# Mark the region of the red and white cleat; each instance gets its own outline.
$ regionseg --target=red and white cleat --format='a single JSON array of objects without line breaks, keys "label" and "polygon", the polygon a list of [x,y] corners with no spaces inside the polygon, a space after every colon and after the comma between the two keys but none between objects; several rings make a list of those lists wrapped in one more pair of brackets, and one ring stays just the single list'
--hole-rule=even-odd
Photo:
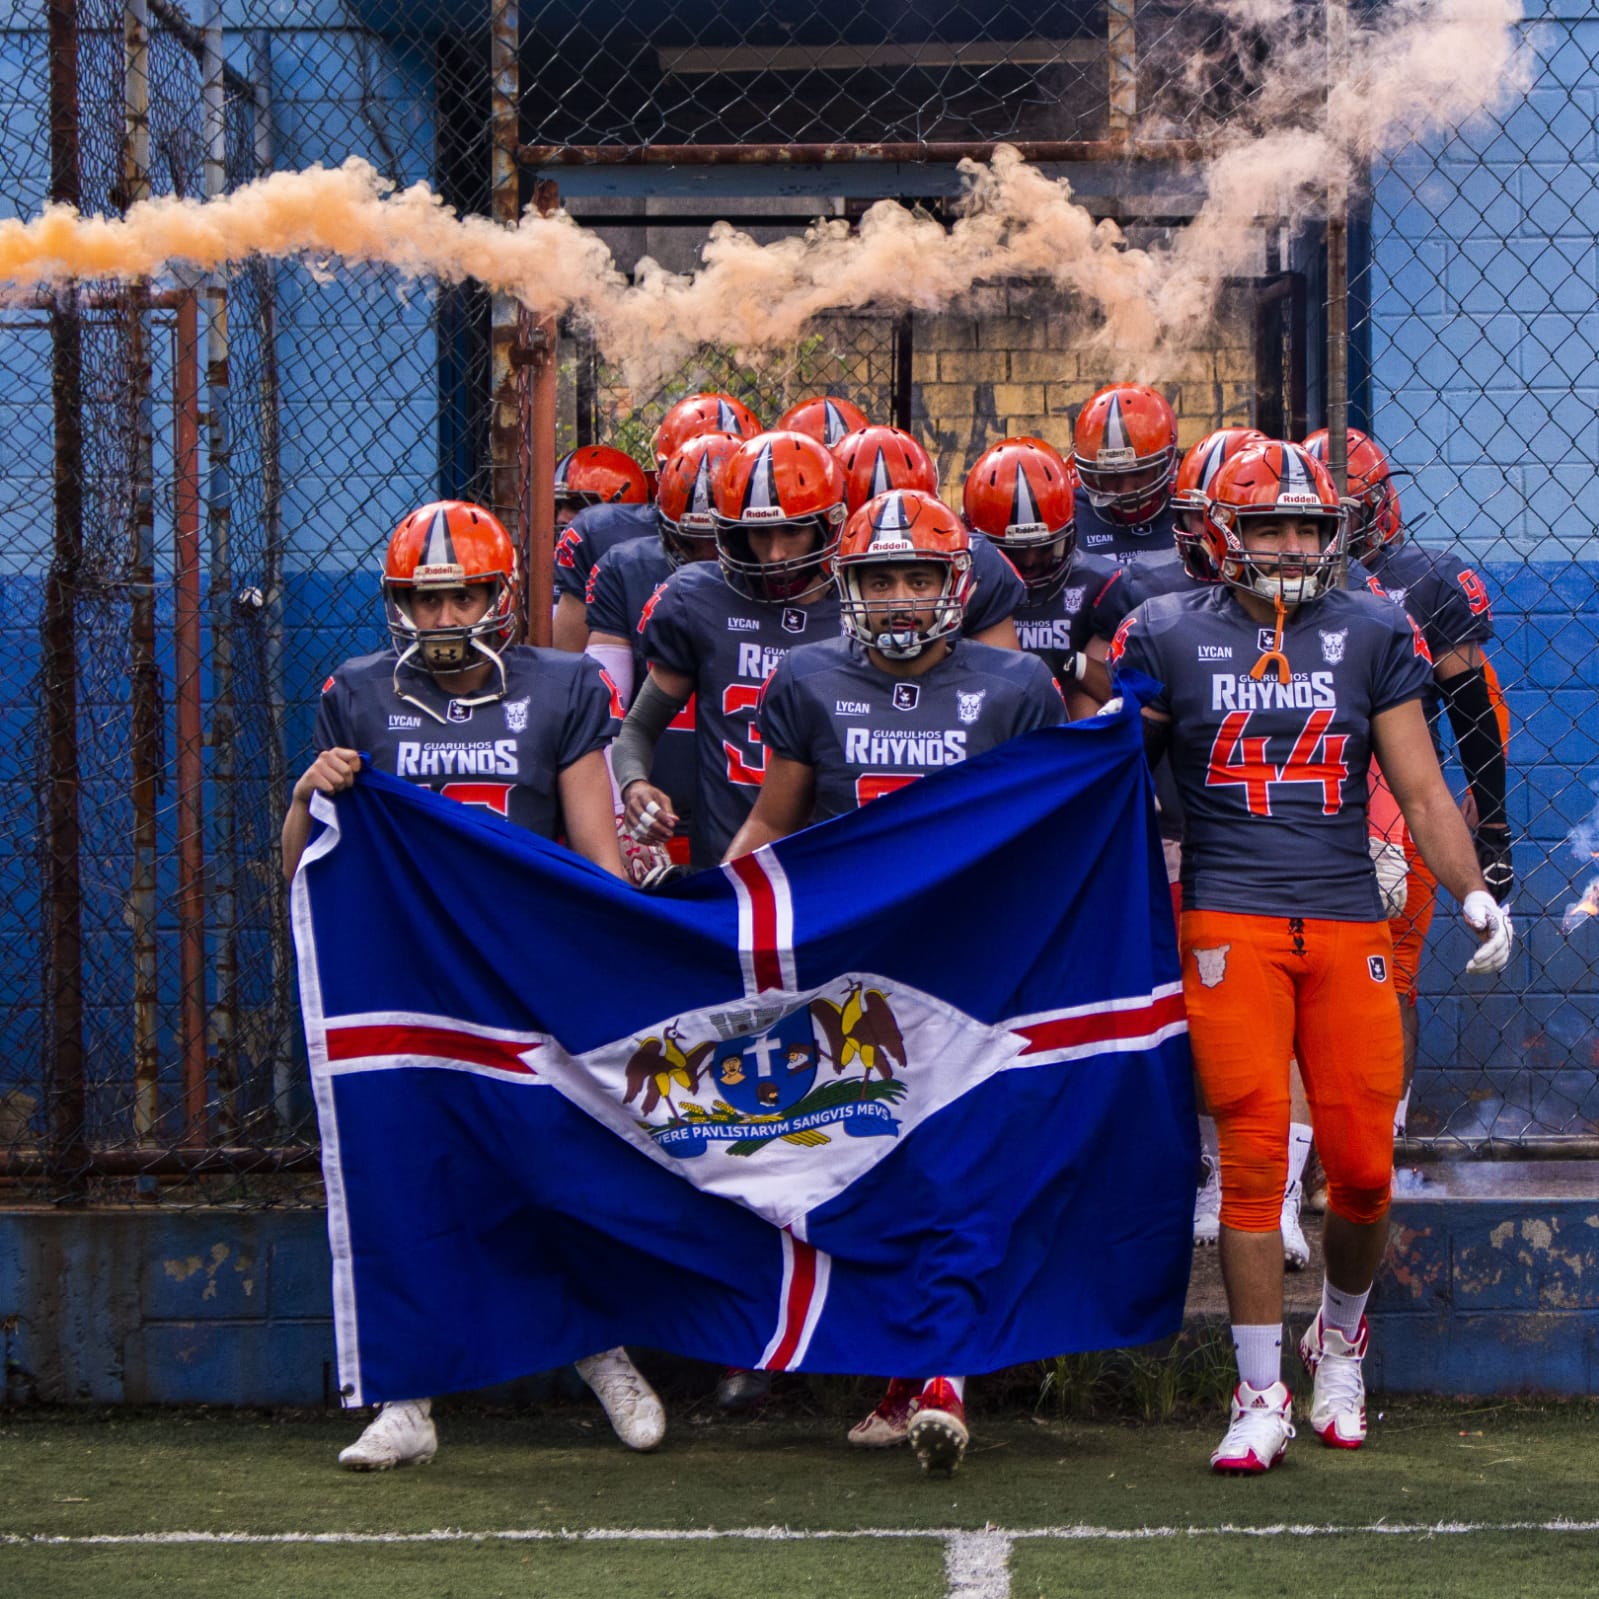
[{"label": "red and white cleat", "polygon": [[933,1475],[950,1475],[960,1466],[971,1438],[965,1420],[964,1404],[951,1382],[941,1377],[929,1381],[915,1402],[915,1409],[909,1424],[909,1441],[924,1472]]},{"label": "red and white cleat", "polygon": [[1283,1382],[1279,1381],[1264,1390],[1239,1382],[1232,1399],[1230,1427],[1221,1444],[1211,1456],[1211,1467],[1218,1473],[1241,1475],[1263,1474],[1283,1458],[1288,1442],[1296,1435],[1291,1420],[1291,1393]]},{"label": "red and white cleat", "polygon": [[921,1391],[921,1383],[912,1379],[895,1378],[890,1382],[887,1390],[877,1407],[848,1431],[848,1443],[857,1448],[889,1448],[905,1442]]},{"label": "red and white cleat", "polygon": [[1353,1342],[1338,1327],[1323,1327],[1320,1311],[1300,1341],[1299,1354],[1314,1383],[1310,1419],[1312,1428],[1329,1448],[1358,1449],[1368,1434],[1362,1362],[1369,1343],[1369,1327],[1363,1315]]}]

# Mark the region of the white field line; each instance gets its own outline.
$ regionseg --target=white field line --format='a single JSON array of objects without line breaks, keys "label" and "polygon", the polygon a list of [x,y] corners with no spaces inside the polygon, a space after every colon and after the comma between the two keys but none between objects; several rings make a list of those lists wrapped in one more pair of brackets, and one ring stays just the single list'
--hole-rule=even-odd
[{"label": "white field line", "polygon": [[193,1531],[118,1534],[58,1535],[0,1532],[0,1546],[336,1545],[437,1544],[476,1542],[557,1543],[758,1541],[785,1542],[872,1540],[940,1540],[951,1547],[949,1567],[992,1569],[1002,1546],[1018,1540],[1135,1542],[1203,1537],[1284,1538],[1376,1535],[1389,1536],[1450,1536],[1483,1533],[1599,1533],[1599,1520],[1554,1519],[1545,1521],[1334,1524],[1291,1524],[1116,1528],[1080,1524],[1030,1528],[874,1528],[806,1530],[774,1527],[667,1529],[510,1529],[474,1531],[449,1527],[418,1532],[298,1532],[264,1533]]},{"label": "white field line", "polygon": [[945,1565],[948,1599],[1008,1599],[1010,1592],[1009,1561],[1012,1539],[1010,1534],[991,1529],[979,1531],[954,1533],[947,1540],[945,1547]]}]

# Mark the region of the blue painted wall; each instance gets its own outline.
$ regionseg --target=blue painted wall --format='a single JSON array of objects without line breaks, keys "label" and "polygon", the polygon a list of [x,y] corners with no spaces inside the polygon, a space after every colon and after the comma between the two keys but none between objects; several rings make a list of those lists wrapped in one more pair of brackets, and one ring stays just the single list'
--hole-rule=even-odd
[{"label": "blue painted wall", "polygon": [[1537,50],[1537,75],[1531,93],[1498,116],[1406,154],[1373,176],[1371,298],[1372,426],[1396,462],[1416,472],[1402,494],[1418,543],[1462,548],[1482,566],[1494,596],[1498,640],[1491,649],[1513,716],[1511,809],[1520,886],[1514,903],[1523,948],[1501,981],[1456,980],[1468,952],[1459,929],[1439,927],[1423,969],[1422,1070],[1416,1086],[1417,1130],[1446,1126],[1469,1136],[1568,1125],[1589,1133],[1599,1129],[1599,928],[1590,922],[1568,938],[1559,919],[1595,870],[1568,849],[1567,837],[1599,800],[1599,405],[1599,133],[1599,13],[1581,0],[1532,0],[1526,34]]}]

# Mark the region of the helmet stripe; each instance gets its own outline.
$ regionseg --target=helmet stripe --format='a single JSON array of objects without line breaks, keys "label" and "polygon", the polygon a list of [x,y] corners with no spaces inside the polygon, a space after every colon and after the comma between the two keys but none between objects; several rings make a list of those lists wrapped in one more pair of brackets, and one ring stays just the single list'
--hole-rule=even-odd
[{"label": "helmet stripe", "polygon": [[844,417],[832,400],[828,399],[824,401],[824,425],[825,443],[831,448],[847,435],[850,429]]},{"label": "helmet stripe", "polygon": [[430,522],[423,555],[418,565],[428,567],[456,566],[460,564],[454,546],[446,511],[441,506],[435,512]]},{"label": "helmet stripe", "polygon": [[686,510],[692,512],[709,513],[713,508],[714,495],[712,489],[710,471],[710,461],[708,453],[702,453],[698,465]]},{"label": "helmet stripe", "polygon": [[1107,409],[1102,449],[1121,449],[1132,448],[1132,443],[1121,408],[1119,395],[1112,395]]},{"label": "helmet stripe", "polygon": [[1304,459],[1295,446],[1287,445],[1283,449],[1282,491],[1286,493],[1309,493],[1313,491],[1311,479]]},{"label": "helmet stripe", "polygon": [[717,402],[717,430],[736,434],[740,432],[736,415],[731,406],[724,400],[718,397]]},{"label": "helmet stripe", "polygon": [[1025,467],[1018,464],[1009,523],[1011,527],[1036,525],[1042,520]]},{"label": "helmet stripe", "polygon": [[775,463],[771,444],[764,444],[751,472],[743,505],[743,510],[782,508],[775,479]]},{"label": "helmet stripe", "polygon": [[1212,441],[1202,457],[1199,475],[1198,487],[1202,490],[1209,489],[1226,458],[1226,437],[1219,437]]},{"label": "helmet stripe", "polygon": [[873,460],[870,478],[870,498],[891,490],[894,486],[892,476],[883,450],[878,448]]}]

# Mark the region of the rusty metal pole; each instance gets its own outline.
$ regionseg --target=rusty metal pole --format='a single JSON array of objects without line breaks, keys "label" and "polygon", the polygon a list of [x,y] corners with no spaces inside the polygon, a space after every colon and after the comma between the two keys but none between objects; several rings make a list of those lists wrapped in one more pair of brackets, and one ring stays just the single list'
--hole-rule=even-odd
[{"label": "rusty metal pole", "polygon": [[[491,345],[490,488],[491,508],[513,531],[520,517],[522,444],[519,423],[518,385],[513,356],[518,343],[519,305],[512,295],[495,293],[491,304]],[[514,228],[520,216],[520,176],[516,159],[519,125],[519,11],[517,0],[493,0],[491,11],[491,106],[490,111],[491,173],[490,213],[495,223]]]},{"label": "rusty metal pole", "polygon": [[[558,330],[555,316],[527,316],[526,344],[528,415],[520,446],[526,451],[527,479],[524,488],[526,508],[524,536],[528,565],[527,583],[530,643],[547,646],[551,641],[553,604],[554,489],[558,411]],[[558,186],[549,179],[535,183],[533,204],[542,216],[554,213],[559,203]]]},{"label": "rusty metal pole", "polygon": [[1108,0],[1107,12],[1108,100],[1108,136],[1113,141],[1131,141],[1137,118],[1138,60],[1136,29],[1136,0]]},{"label": "rusty metal pole", "polygon": [[[79,863],[81,832],[75,620],[82,555],[83,489],[82,332],[73,287],[58,292],[51,314],[53,434],[53,550],[45,585],[41,646],[43,713],[46,745],[44,841],[46,1045],[42,1051],[51,1174],[63,1193],[81,1183],[84,1123],[81,885]],[[81,201],[78,131],[78,0],[48,0],[51,200],[76,207]]]},{"label": "rusty metal pole", "polygon": [[[1328,186],[1327,243],[1327,310],[1326,389],[1328,441],[1327,466],[1340,495],[1347,489],[1348,365],[1348,241],[1347,230],[1348,188],[1338,163],[1345,152],[1335,142]],[[1327,0],[1328,88],[1341,80],[1347,59],[1347,0]]]},{"label": "rusty metal pole", "polygon": [[[154,442],[152,336],[148,281],[130,283],[125,327],[132,446],[129,554],[132,864],[128,911],[133,943],[133,1127],[140,1142],[151,1137],[159,1114],[160,1018],[157,946],[158,793],[161,781],[161,685],[156,655],[154,519]],[[150,198],[150,38],[148,0],[127,0],[124,9],[124,94],[125,120],[121,201],[128,207]]]},{"label": "rusty metal pole", "polygon": [[[271,733],[268,745],[269,791],[277,805],[289,802],[285,683],[283,495],[281,465],[280,382],[276,348],[276,280],[273,262],[253,263],[261,311],[261,358],[258,399],[262,482],[264,637],[264,667]],[[272,872],[270,945],[272,953],[272,1103],[280,1128],[290,1126],[296,1061],[292,1042],[294,1025],[293,952],[290,944],[288,890],[280,872]],[[271,35],[263,28],[251,34],[251,77],[253,81],[254,177],[263,177],[273,169],[274,159],[269,87],[272,72]]]},{"label": "rusty metal pole", "polygon": [[203,1124],[207,1083],[205,965],[204,735],[201,678],[201,598],[199,408],[199,312],[196,290],[185,295],[177,316],[174,357],[174,445],[175,591],[174,650],[178,859],[177,919],[179,936],[181,1072],[184,1128],[191,1129]]},{"label": "rusty metal pole", "polygon": [[[213,687],[210,735],[213,829],[217,847],[210,852],[209,887],[215,922],[214,997],[210,1014],[210,1048],[215,1064],[221,1132],[224,1141],[237,1126],[238,1050],[238,945],[236,878],[237,831],[235,815],[237,713],[233,631],[235,620],[231,532],[231,459],[228,423],[229,390],[227,281],[221,273],[206,278],[206,510],[210,563],[209,585]],[[226,190],[226,133],[221,0],[208,0],[204,16],[202,61],[203,173],[206,200],[218,199]],[[186,1105],[187,1137],[199,1141],[206,1139],[204,1084],[197,1102]],[[191,1098],[195,1086],[186,1082],[186,1100]]]}]

